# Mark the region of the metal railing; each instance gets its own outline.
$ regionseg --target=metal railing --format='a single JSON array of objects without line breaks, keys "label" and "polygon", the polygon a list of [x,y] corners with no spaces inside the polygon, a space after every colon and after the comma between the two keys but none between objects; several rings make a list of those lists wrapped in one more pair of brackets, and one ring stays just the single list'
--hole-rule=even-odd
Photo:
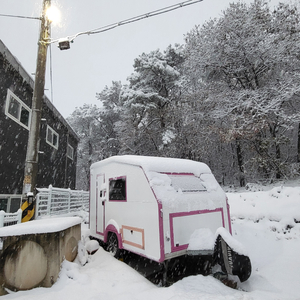
[{"label": "metal railing", "polygon": [[89,192],[84,191],[80,191],[68,189],[55,188],[50,185],[49,188],[37,188],[38,192],[36,198],[36,205],[35,218],[39,219],[43,217],[59,215],[80,215],[80,212],[89,212]]},{"label": "metal railing", "polygon": [[13,213],[7,213],[2,210],[1,212],[0,210],[0,228],[3,227],[13,225],[19,223],[21,223],[22,215],[22,211],[20,208],[17,212]]}]

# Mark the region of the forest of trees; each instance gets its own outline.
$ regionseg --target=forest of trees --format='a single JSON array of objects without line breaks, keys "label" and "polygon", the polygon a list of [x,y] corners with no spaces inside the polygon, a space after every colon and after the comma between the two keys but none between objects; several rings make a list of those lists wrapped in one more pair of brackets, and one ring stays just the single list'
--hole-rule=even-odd
[{"label": "forest of trees", "polygon": [[142,53],[134,62],[134,72],[129,77],[126,85],[116,81],[97,94],[99,106],[85,104],[75,110],[68,120],[81,139],[78,153],[77,188],[88,189],[89,173],[90,164],[113,155],[131,154],[185,158],[207,163],[220,183],[224,185],[235,184],[243,186],[250,182],[265,181],[290,178],[299,175],[300,167],[300,15],[296,4],[280,4],[272,11],[265,0],[257,0],[250,4],[239,2],[231,4],[218,19],[209,20],[203,25],[194,27],[185,37],[185,44],[170,46],[163,51],[155,50],[149,53]]}]

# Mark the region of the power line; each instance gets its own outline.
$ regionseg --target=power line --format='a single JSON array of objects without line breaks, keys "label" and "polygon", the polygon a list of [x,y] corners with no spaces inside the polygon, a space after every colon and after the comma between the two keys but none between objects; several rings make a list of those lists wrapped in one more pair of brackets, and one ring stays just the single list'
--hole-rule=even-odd
[{"label": "power line", "polygon": [[[118,22],[108,25],[91,30],[90,31],[80,32],[72,36],[68,36],[65,40],[72,41],[77,37],[81,35],[89,35],[101,33],[115,28],[120,26],[139,21],[143,19],[149,18],[155,16],[169,12],[180,8],[200,2],[204,1],[202,0],[189,0],[170,6],[160,9],[141,15]],[[55,39],[57,40],[52,40],[50,43],[58,42],[63,39]]]},{"label": "power line", "polygon": [[38,17],[32,17],[24,16],[14,15],[4,14],[0,14],[1,17],[7,17],[20,18],[27,19],[42,20]]}]

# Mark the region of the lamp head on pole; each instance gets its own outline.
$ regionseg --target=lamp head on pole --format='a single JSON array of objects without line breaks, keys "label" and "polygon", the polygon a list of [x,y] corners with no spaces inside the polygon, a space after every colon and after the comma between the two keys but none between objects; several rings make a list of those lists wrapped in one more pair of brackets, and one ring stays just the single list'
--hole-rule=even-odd
[{"label": "lamp head on pole", "polygon": [[70,40],[67,38],[63,38],[58,41],[58,46],[60,50],[65,50],[70,49]]}]

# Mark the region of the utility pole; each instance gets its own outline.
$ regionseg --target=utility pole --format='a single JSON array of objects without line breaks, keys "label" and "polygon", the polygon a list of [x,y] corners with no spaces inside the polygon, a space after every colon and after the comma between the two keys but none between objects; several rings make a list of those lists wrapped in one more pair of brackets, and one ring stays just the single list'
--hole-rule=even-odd
[{"label": "utility pole", "polygon": [[40,132],[41,117],[43,102],[45,82],[46,61],[48,44],[50,37],[50,22],[46,14],[47,9],[51,6],[51,0],[43,0],[43,5],[41,17],[41,22],[40,35],[38,43],[38,49],[36,69],[32,102],[32,108],[31,121],[28,140],[24,174],[23,189],[22,193],[24,197],[29,193],[34,196],[37,181],[38,163],[39,142]]}]

